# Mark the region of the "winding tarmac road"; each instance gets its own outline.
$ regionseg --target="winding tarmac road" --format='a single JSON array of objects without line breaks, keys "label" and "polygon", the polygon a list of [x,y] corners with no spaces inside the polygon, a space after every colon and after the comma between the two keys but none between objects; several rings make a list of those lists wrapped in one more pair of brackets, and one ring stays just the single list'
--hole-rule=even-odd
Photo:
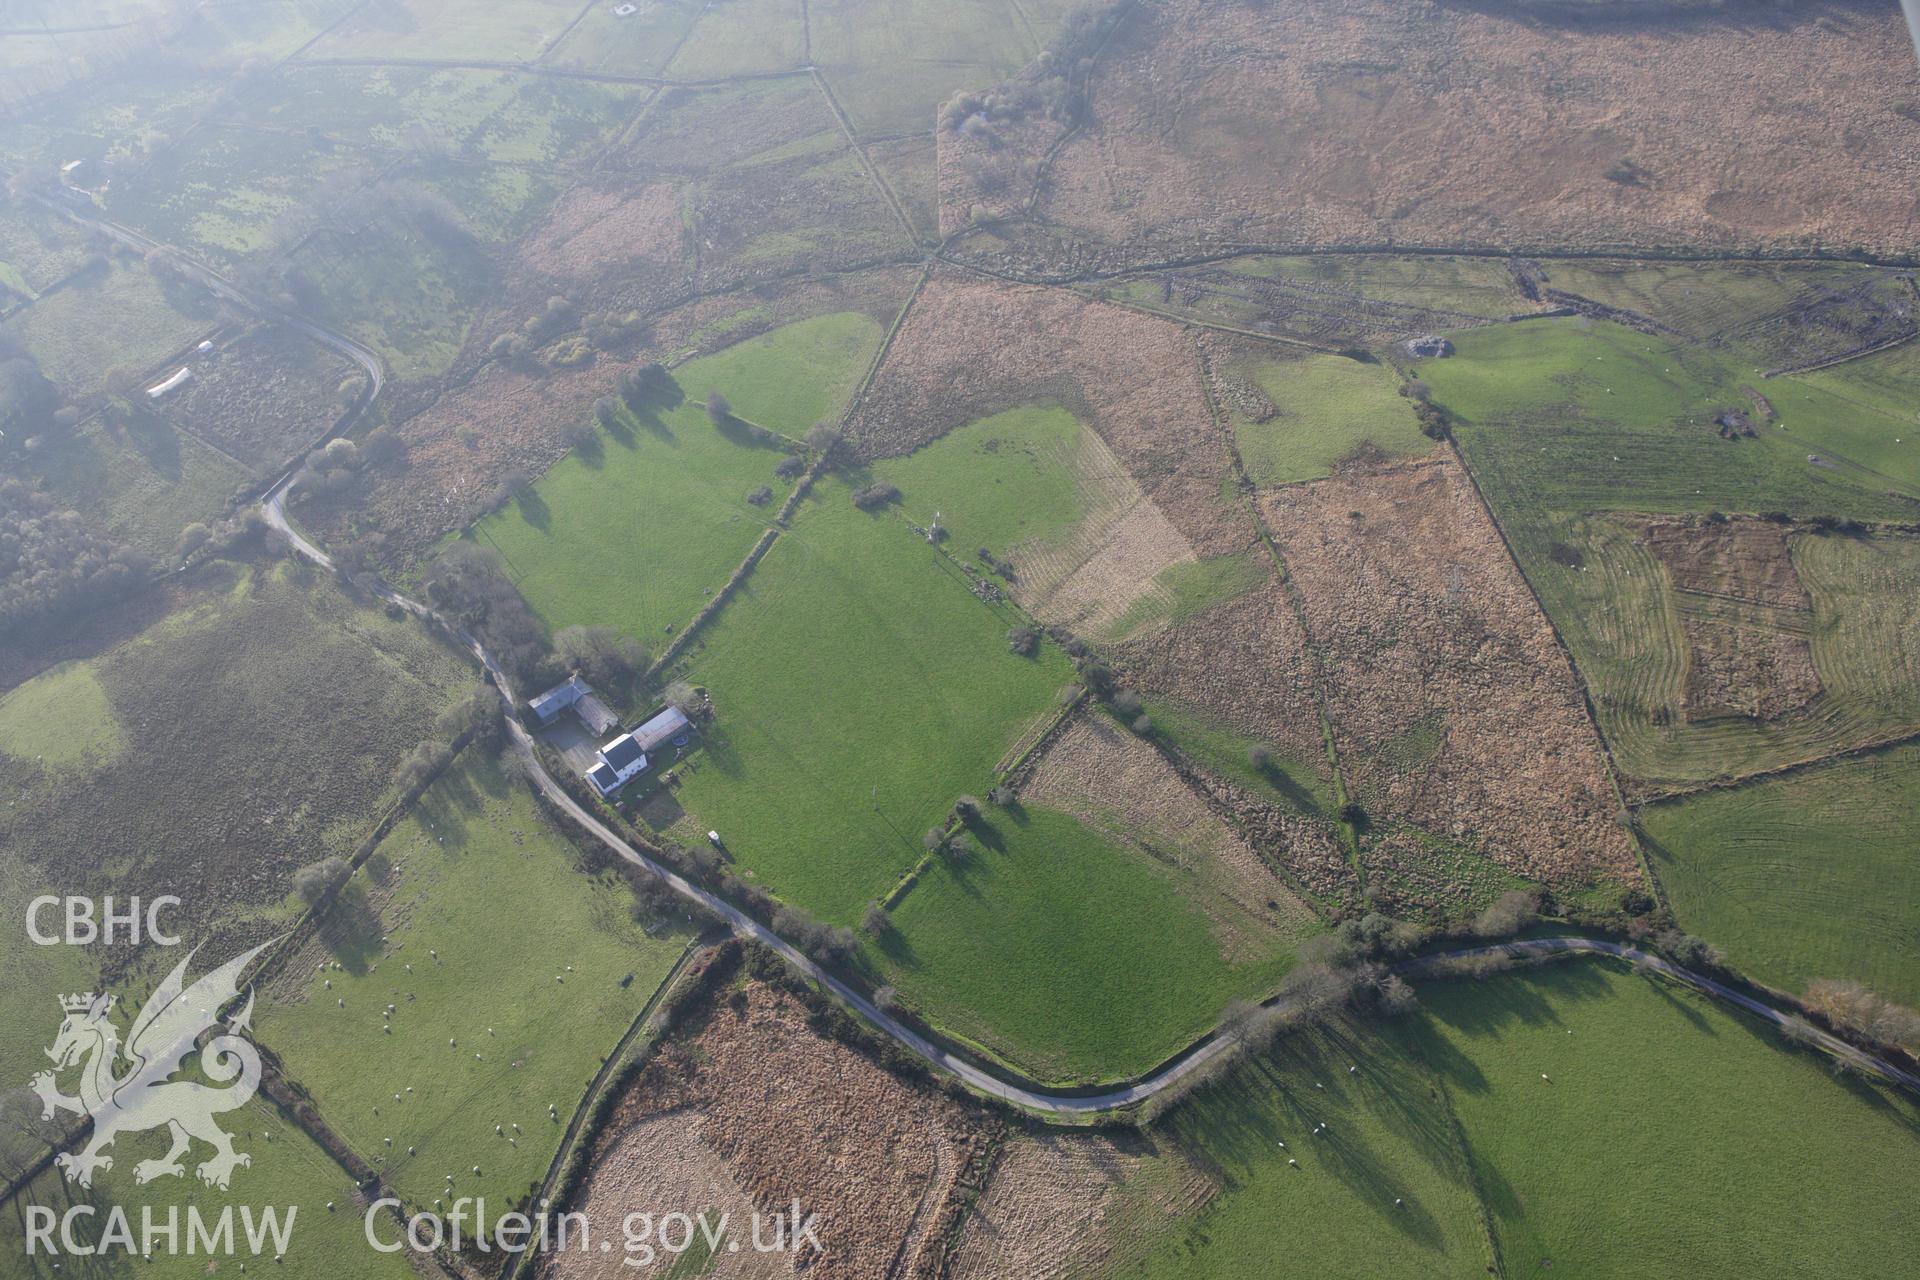
[{"label": "winding tarmac road", "polygon": [[[1138,1103],[1174,1085],[1234,1047],[1234,1037],[1215,1029],[1171,1062],[1133,1082],[1094,1094],[1051,1090],[1009,1080],[939,1044],[887,1012],[757,920],[631,845],[581,804],[543,767],[530,735],[515,713],[515,694],[504,672],[475,637],[422,603],[380,584],[374,589],[380,597],[459,638],[480,663],[504,703],[513,746],[539,792],[619,858],[661,879],[676,893],[725,923],[736,936],[764,945],[913,1054],[977,1092],[1034,1112],[1061,1118],[1093,1117]],[[1920,1078],[1734,988],[1631,946],[1602,939],[1566,935],[1461,949],[1408,960],[1399,970],[1417,976],[1451,960],[1496,954],[1518,962],[1574,952],[1610,956],[1640,964],[1780,1027],[1797,1027],[1807,1041],[1856,1069],[1920,1094]],[[44,201],[63,214],[143,251],[159,250],[218,295],[301,332],[350,358],[368,374],[369,389],[359,408],[369,406],[385,384],[384,367],[377,353],[351,338],[287,312],[167,246],[119,224],[87,216],[54,201]],[[301,534],[286,517],[285,497],[307,472],[304,459],[288,469],[263,493],[260,503],[266,521],[288,538],[294,550],[324,570],[339,572],[329,555]],[[1267,1003],[1276,1008],[1292,999],[1284,994]],[[351,422],[358,412],[344,415],[335,432]]]}]

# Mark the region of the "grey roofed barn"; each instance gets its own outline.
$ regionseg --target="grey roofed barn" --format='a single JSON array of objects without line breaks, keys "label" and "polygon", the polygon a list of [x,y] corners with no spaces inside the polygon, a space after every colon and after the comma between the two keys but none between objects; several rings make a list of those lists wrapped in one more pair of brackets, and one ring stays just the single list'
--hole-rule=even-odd
[{"label": "grey roofed barn", "polygon": [[589,687],[576,673],[563,682],[529,700],[529,706],[538,720],[543,724],[549,723],[560,713],[591,692]]},{"label": "grey roofed barn", "polygon": [[643,723],[632,731],[631,736],[639,745],[642,750],[653,751],[688,729],[690,724],[686,715],[676,708],[668,707]]}]

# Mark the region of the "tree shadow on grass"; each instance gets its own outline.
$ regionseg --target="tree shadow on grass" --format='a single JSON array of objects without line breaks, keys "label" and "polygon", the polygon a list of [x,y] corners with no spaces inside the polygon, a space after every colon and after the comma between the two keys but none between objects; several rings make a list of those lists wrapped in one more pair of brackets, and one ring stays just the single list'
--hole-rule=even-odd
[{"label": "tree shadow on grass", "polygon": [[[643,430],[670,442],[677,440],[666,420],[666,414],[679,407],[685,400],[685,394],[676,382],[666,379],[648,388],[635,400],[625,404],[626,412]],[[635,442],[629,434],[622,442],[631,449]]]},{"label": "tree shadow on grass", "polygon": [[183,467],[179,433],[161,417],[141,412],[128,425],[125,438],[130,445],[157,474],[170,481],[177,481],[182,477]]},{"label": "tree shadow on grass", "polygon": [[710,732],[702,737],[699,760],[703,766],[709,765],[730,779],[737,780],[745,776],[747,771],[743,762],[728,737],[716,732]]},{"label": "tree shadow on grass", "polygon": [[332,956],[348,972],[357,976],[365,974],[370,964],[377,961],[384,952],[382,922],[368,900],[365,878],[357,876],[344,887],[318,923],[317,932]]},{"label": "tree shadow on grass", "polygon": [[428,839],[448,857],[457,853],[468,838],[468,819],[483,809],[485,798],[476,784],[476,778],[491,791],[496,779],[486,771],[463,768],[456,762],[430,787],[415,804],[413,819]]},{"label": "tree shadow on grass", "polygon": [[543,532],[549,530],[551,523],[551,510],[535,485],[529,483],[519,488],[514,499],[518,513],[524,521]]},{"label": "tree shadow on grass", "polygon": [[[1007,849],[1006,840],[997,827],[988,819],[984,811],[974,817],[962,821],[962,830],[972,836],[980,845],[993,852],[1004,854]],[[1020,826],[1026,825],[1027,819],[1024,813],[1016,817],[1010,806],[1006,813],[1008,820]]]},{"label": "tree shadow on grass", "polygon": [[1580,956],[1536,966],[1524,967],[1492,975],[1477,983],[1478,999],[1449,1001],[1428,1009],[1433,1017],[1475,1039],[1490,1036],[1511,1025],[1563,1027],[1564,1023],[1553,1003],[1555,998],[1594,999],[1610,995],[1610,985],[1592,960]]},{"label": "tree shadow on grass", "polygon": [[592,470],[599,470],[605,465],[605,444],[599,429],[588,432],[583,432],[573,447],[573,454],[583,465]]},{"label": "tree shadow on grass", "polygon": [[1633,833],[1637,837],[1642,848],[1654,859],[1664,866],[1671,866],[1675,860],[1670,849],[1650,834],[1643,824],[1635,827]]},{"label": "tree shadow on grass", "polygon": [[715,428],[724,439],[737,446],[753,450],[786,452],[786,444],[776,433],[731,413],[727,413],[714,423]]},{"label": "tree shadow on grass", "polygon": [[906,932],[895,925],[886,930],[870,944],[890,965],[916,969],[920,967],[918,954]]},{"label": "tree shadow on grass", "polygon": [[637,448],[637,435],[620,414],[616,413],[600,424],[606,436],[624,449],[631,450]]},{"label": "tree shadow on grass", "polygon": [[[1187,1158],[1231,1191],[1263,1171],[1279,1177],[1332,1175],[1385,1224],[1425,1247],[1438,1250],[1446,1240],[1438,1217],[1417,1199],[1414,1187],[1362,1131],[1358,1112],[1375,1109],[1346,1082],[1347,1057],[1316,1032],[1290,1034],[1272,1050],[1201,1093],[1174,1113],[1168,1126]],[[1289,1158],[1301,1161],[1298,1169],[1287,1166]]]},{"label": "tree shadow on grass", "polygon": [[1664,980],[1649,974],[1648,985],[1667,1006],[1682,1017],[1696,1030],[1711,1036],[1718,1036],[1718,1030],[1693,1002],[1682,997],[1674,988],[1669,980]]},{"label": "tree shadow on grass", "polygon": [[1256,766],[1256,771],[1283,799],[1294,810],[1308,816],[1319,816],[1321,812],[1320,806],[1309,791],[1303,787],[1284,769],[1270,761],[1263,765]]}]

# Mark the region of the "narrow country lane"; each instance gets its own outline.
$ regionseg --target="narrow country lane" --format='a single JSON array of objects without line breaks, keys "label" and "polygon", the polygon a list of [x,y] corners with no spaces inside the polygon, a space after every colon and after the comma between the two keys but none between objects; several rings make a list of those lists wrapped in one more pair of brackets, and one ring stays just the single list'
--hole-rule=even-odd
[{"label": "narrow country lane", "polygon": [[[888,1013],[758,921],[635,848],[583,806],[547,771],[534,750],[532,737],[514,712],[517,697],[504,673],[477,639],[422,603],[380,584],[377,595],[457,637],[482,665],[502,700],[514,748],[539,792],[619,858],[661,879],[676,893],[724,922],[736,936],[765,945],[913,1054],[980,1093],[1038,1113],[1065,1118],[1095,1117],[1146,1100],[1193,1074],[1233,1047],[1233,1038],[1216,1028],[1171,1062],[1133,1082],[1098,1093],[1059,1091],[1015,1082],[945,1048]],[[1459,949],[1413,959],[1398,968],[1415,977],[1446,961],[1496,954],[1520,961],[1577,953],[1611,956],[1642,965],[1782,1028],[1799,1021],[1760,1000],[1631,945],[1593,938],[1566,935]],[[280,309],[175,250],[118,224],[85,216],[52,201],[42,201],[71,218],[144,251],[160,250],[218,294],[273,320],[290,325],[354,360],[371,380],[362,408],[371,403],[385,384],[384,367],[377,353],[352,338]],[[293,528],[285,513],[285,498],[306,472],[304,459],[278,478],[259,499],[265,519],[288,538],[295,551],[328,572],[340,572],[328,555]],[[1806,1027],[1806,1038],[1825,1052],[1859,1070],[1920,1094],[1920,1078],[1821,1030]],[[1284,994],[1267,1003],[1280,1008],[1292,999]]]}]

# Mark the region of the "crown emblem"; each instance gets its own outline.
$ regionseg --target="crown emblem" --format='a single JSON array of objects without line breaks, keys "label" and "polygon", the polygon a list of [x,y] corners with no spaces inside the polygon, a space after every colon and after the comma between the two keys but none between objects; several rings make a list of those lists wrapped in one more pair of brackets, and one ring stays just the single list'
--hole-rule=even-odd
[{"label": "crown emblem", "polygon": [[[84,1013],[90,1009],[96,998],[96,994],[91,992],[61,996],[61,1003],[63,1010],[68,1013]],[[107,1002],[111,1004],[111,996]]]}]

